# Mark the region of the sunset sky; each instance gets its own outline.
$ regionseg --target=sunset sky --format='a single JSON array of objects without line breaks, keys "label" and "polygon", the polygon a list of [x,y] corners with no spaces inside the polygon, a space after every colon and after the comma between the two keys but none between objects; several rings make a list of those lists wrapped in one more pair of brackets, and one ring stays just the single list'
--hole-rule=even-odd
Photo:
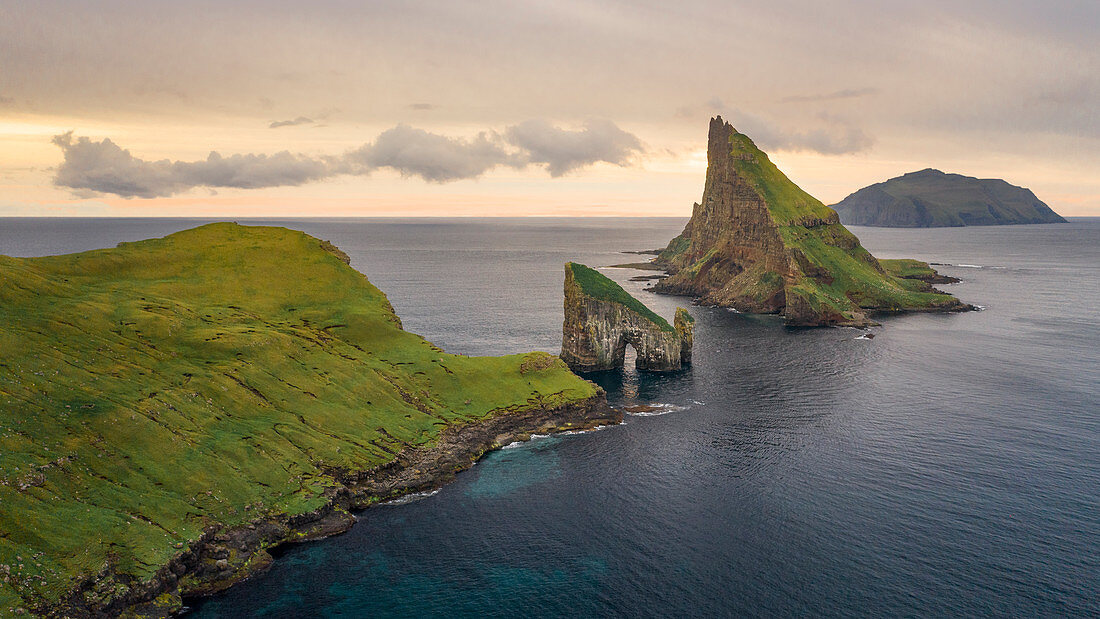
[{"label": "sunset sky", "polygon": [[0,0],[0,216],[76,215],[153,216],[688,215],[703,189],[707,120],[718,113],[756,141],[803,188],[829,204],[868,184],[927,167],[979,177],[997,177],[1029,188],[1063,216],[1100,215],[1100,1],[889,1],[885,0],[750,2],[577,1],[303,2],[81,2]]}]

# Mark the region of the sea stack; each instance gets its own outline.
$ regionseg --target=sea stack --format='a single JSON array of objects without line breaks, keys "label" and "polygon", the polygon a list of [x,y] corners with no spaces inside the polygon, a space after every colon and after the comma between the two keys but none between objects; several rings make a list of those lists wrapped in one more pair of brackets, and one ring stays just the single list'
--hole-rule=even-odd
[{"label": "sea stack", "polygon": [[678,308],[674,327],[624,290],[621,286],[595,270],[582,264],[569,262],[565,265],[563,338],[561,358],[574,371],[598,371],[623,367],[627,343],[636,348],[636,369],[647,371],[662,372],[679,370],[685,364],[690,363],[693,338],[694,319],[682,308]]},{"label": "sea stack", "polygon": [[971,308],[949,295],[933,289],[925,282],[895,277],[840,222],[836,212],[792,183],[754,143],[719,116],[710,121],[707,176],[701,203],[694,205],[692,217],[683,231],[654,260],[671,274],[654,286],[657,292],[698,297],[699,304],[733,308],[743,312],[782,314],[792,326],[869,325],[872,312],[933,311],[959,311]]}]

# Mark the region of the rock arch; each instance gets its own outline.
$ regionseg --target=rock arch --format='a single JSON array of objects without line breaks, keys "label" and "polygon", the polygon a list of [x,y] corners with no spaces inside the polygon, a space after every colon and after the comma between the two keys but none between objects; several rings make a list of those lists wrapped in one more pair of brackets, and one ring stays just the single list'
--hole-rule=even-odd
[{"label": "rock arch", "polygon": [[639,370],[660,372],[678,370],[691,359],[693,320],[683,308],[678,309],[675,327],[654,313],[610,279],[587,266],[568,262],[565,267],[563,340],[561,357],[574,371],[596,371],[623,367],[627,344],[632,345],[637,352],[636,366]]}]

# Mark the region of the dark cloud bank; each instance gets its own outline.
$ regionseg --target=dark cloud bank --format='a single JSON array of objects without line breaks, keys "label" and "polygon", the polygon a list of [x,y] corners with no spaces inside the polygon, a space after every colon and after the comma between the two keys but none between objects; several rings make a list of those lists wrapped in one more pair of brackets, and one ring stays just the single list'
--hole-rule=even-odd
[{"label": "dark cloud bank", "polygon": [[[581,130],[560,129],[543,120],[532,120],[507,128],[503,134],[483,132],[472,139],[454,138],[403,125],[385,131],[373,141],[339,156],[313,157],[284,151],[273,154],[240,154],[224,156],[212,151],[204,161],[143,160],[106,138],[98,142],[85,137],[75,137],[72,132],[53,137],[53,142],[63,151],[64,159],[58,169],[54,184],[84,193],[114,194],[123,197],[153,198],[170,196],[197,187],[220,188],[256,188],[299,185],[343,174],[366,175],[383,168],[393,169],[408,177],[416,176],[430,182],[441,183],[476,178],[497,167],[521,168],[532,164],[545,166],[553,178],[601,161],[624,167],[645,150],[638,138],[608,121],[588,121]],[[307,123],[305,118],[272,123],[272,127]]]}]

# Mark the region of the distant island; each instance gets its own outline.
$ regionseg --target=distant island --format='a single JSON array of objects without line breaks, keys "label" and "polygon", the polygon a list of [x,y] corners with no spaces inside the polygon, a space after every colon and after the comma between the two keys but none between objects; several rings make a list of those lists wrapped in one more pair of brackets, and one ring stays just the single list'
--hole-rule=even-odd
[{"label": "distant island", "polygon": [[708,144],[708,165],[704,192],[683,232],[669,243],[652,262],[655,266],[666,269],[670,276],[653,286],[656,292],[697,297],[700,304],[732,308],[744,312],[781,314],[792,326],[870,326],[873,313],[910,311],[951,312],[974,309],[952,296],[932,288],[935,271],[920,261],[879,261],[840,222],[836,212],[792,183],[753,142],[719,116],[711,120]]},{"label": "distant island", "polygon": [[924,169],[860,189],[833,206],[843,223],[851,225],[916,228],[1058,223],[1067,222],[1028,189],[1012,185],[1001,179],[981,179],[929,169]]},{"label": "distant island", "polygon": [[0,617],[22,614],[61,616],[165,616],[181,610],[182,596],[212,594],[264,569],[273,560],[269,550],[283,543],[310,540],[346,530],[355,521],[349,511],[409,492],[435,488],[491,449],[539,433],[583,429],[621,420],[599,387],[574,375],[561,360],[544,352],[478,358],[448,354],[404,328],[385,295],[349,265],[348,257],[330,243],[284,228],[212,224],[161,238],[76,254],[35,258],[0,258]]}]

